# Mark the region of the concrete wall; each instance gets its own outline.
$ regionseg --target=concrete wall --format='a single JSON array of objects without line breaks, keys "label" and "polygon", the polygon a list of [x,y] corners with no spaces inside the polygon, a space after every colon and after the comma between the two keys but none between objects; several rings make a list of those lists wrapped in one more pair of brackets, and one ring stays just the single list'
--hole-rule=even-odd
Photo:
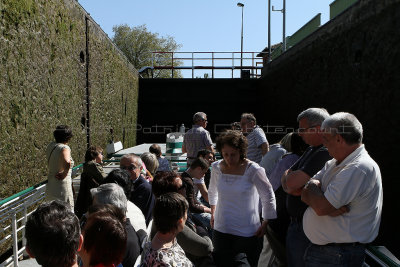
[{"label": "concrete wall", "polygon": [[[71,126],[75,135],[71,141],[72,155],[76,164],[81,163],[87,146],[86,141],[87,112],[86,103],[86,64],[89,59],[89,76],[91,143],[104,147],[111,138],[110,129],[114,129],[115,139],[123,141],[125,147],[134,145],[136,136],[134,131],[127,132],[123,129],[136,122],[138,77],[136,71],[114,46],[106,35],[79,5],[75,0],[50,1],[46,0],[0,0],[0,101],[0,170],[0,197],[1,199],[46,179],[47,169],[45,155],[46,145],[53,140],[52,133],[57,124],[66,124]],[[86,31],[86,16],[88,20],[88,31]],[[86,36],[89,40],[87,54]]]},{"label": "concrete wall", "polygon": [[253,112],[257,115],[260,106],[259,102],[257,85],[259,81],[254,79],[245,80],[237,79],[140,79],[139,84],[140,89],[139,93],[138,124],[137,143],[146,143],[165,142],[166,138],[166,133],[180,130],[179,127],[183,122],[187,128],[191,128],[193,114],[199,111],[205,112],[208,116],[209,123],[207,129],[210,131],[213,141],[220,130],[229,127],[230,122],[239,121],[241,113],[245,112]]},{"label": "concrete wall", "polygon": [[397,153],[400,148],[398,141],[400,112],[398,106],[400,99],[400,50],[398,45],[400,41],[400,1],[362,0],[321,28],[311,36],[289,50],[263,70],[262,86],[259,97],[265,101],[270,100],[268,105],[263,106],[262,114],[269,114],[270,122],[288,125],[295,125],[295,118],[299,112],[310,106],[325,107],[330,113],[345,111],[355,114],[363,125],[365,133],[364,143],[371,156],[377,161],[381,168],[383,178],[384,198],[383,220],[377,244],[386,244],[400,258],[400,249],[397,243],[400,238],[395,215],[400,208],[397,190],[400,186],[398,175],[398,160]]}]

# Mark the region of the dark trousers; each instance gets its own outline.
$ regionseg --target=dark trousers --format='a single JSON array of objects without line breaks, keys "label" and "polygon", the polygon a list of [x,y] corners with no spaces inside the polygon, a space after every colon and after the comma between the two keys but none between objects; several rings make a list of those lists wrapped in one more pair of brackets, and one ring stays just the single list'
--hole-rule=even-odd
[{"label": "dark trousers", "polygon": [[277,260],[279,266],[287,266],[286,253],[286,248],[285,243],[282,242],[279,238],[278,234],[268,225],[267,226],[266,236],[273,252],[273,253]]},{"label": "dark trousers", "polygon": [[219,266],[247,266],[245,256],[247,257],[248,264],[251,266],[257,266],[259,256],[262,249],[262,239],[255,236],[249,237],[244,237],[228,234],[222,233],[215,230],[213,232],[214,255],[214,259],[218,267]]}]

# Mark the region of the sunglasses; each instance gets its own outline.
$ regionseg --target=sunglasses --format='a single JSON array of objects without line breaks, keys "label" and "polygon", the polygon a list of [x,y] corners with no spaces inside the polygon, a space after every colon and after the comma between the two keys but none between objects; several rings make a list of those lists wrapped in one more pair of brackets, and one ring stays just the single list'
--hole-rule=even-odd
[{"label": "sunglasses", "polygon": [[135,165],[132,165],[128,166],[120,166],[121,169],[126,170],[132,171],[136,169],[137,167]]}]

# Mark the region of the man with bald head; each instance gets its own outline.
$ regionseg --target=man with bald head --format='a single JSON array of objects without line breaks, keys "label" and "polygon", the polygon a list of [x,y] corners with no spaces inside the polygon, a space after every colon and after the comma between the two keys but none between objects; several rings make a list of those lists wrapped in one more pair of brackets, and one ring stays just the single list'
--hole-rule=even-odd
[{"label": "man with bald head", "polygon": [[132,182],[132,189],[129,200],[133,202],[137,206],[141,209],[146,219],[146,225],[148,225],[152,218],[152,211],[154,206],[155,200],[154,196],[152,193],[151,185],[149,183],[141,174],[142,168],[143,170],[142,163],[140,157],[134,154],[126,154],[121,158],[120,163],[120,168],[126,170],[130,173],[130,177]]}]

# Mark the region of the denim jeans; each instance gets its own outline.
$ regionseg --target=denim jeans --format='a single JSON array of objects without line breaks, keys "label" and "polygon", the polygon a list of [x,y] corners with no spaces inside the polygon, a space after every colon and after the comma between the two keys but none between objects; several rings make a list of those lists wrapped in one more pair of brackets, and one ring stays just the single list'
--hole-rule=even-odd
[{"label": "denim jeans", "polygon": [[305,263],[307,267],[331,267],[359,267],[363,266],[364,261],[365,257],[365,246],[361,244],[353,245],[325,245],[323,246],[311,244],[306,250],[305,257]]},{"label": "denim jeans", "polygon": [[287,263],[289,267],[305,267],[304,256],[305,252],[307,248],[311,243],[305,234],[303,229],[302,222],[296,221],[292,221],[289,226],[286,239],[286,243]]},{"label": "denim jeans", "polygon": [[195,222],[195,223],[200,222],[202,226],[203,226],[208,230],[210,238],[212,237],[212,230],[210,222],[211,218],[211,214],[207,213],[192,213],[193,218],[194,216]]}]

